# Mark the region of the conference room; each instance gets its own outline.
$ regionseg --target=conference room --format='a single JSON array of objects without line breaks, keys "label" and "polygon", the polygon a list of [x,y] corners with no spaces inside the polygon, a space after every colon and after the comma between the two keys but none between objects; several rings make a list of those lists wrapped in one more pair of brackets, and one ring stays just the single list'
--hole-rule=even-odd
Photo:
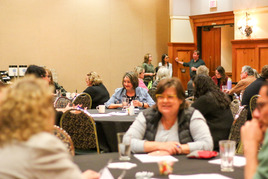
[{"label": "conference room", "polygon": [[[264,23],[268,16],[268,4],[266,0],[253,1],[249,0],[145,0],[130,0],[126,1],[118,0],[101,1],[81,0],[72,0],[22,1],[17,0],[0,2],[0,29],[0,56],[1,76],[3,83],[13,84],[22,79],[27,68],[33,64],[50,70],[54,81],[64,88],[65,97],[74,98],[78,96],[88,87],[85,79],[90,72],[97,72],[111,97],[116,93],[116,89],[124,87],[124,74],[144,64],[145,55],[150,54],[150,64],[155,68],[164,63],[162,56],[167,53],[168,64],[172,64],[172,77],[179,78],[187,96],[188,92],[188,83],[191,79],[191,68],[184,64],[189,63],[198,49],[199,59],[202,59],[209,70],[209,77],[215,76],[217,66],[224,67],[226,76],[232,80],[232,88],[240,81],[241,70],[244,65],[251,66],[260,74],[263,67],[268,64],[268,25]],[[146,110],[142,101],[135,109],[134,115],[129,115],[120,108],[116,109],[105,108],[105,113],[101,115],[98,109],[77,110],[88,114],[95,125],[95,133],[100,154],[73,155],[74,162],[83,173],[88,169],[98,172],[112,163],[119,162],[119,157],[117,145],[117,133],[127,131],[139,114]],[[220,155],[206,159],[191,159],[184,155],[172,155],[176,161],[173,165],[173,174],[178,175],[209,174],[216,174],[220,177],[244,178],[244,165],[234,165],[234,172],[222,172],[219,164],[210,163],[211,161],[220,159]],[[138,165],[131,169],[114,169],[108,167],[113,177],[118,178],[125,171],[122,178],[135,178],[135,174],[142,171],[153,172],[155,178],[168,178],[168,176],[160,175],[157,163],[143,163],[132,153],[130,162]],[[242,160],[243,151],[235,156]],[[152,78],[157,79],[155,71]],[[172,97],[162,96],[164,100]],[[58,93],[54,97],[62,96]]]}]

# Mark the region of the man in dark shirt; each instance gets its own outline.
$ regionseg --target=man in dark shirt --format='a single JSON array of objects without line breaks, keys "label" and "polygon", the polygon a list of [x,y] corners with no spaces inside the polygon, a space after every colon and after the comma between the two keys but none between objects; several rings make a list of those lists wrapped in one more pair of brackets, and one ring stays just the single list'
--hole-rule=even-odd
[{"label": "man in dark shirt", "polygon": [[192,96],[193,90],[192,82],[193,78],[196,74],[197,68],[202,65],[205,65],[205,62],[201,59],[199,59],[199,54],[201,53],[197,50],[195,50],[193,54],[193,59],[189,60],[191,61],[187,63],[186,62],[180,61],[177,59],[175,59],[176,61],[177,62],[183,65],[183,66],[190,67],[190,78],[191,78],[187,85],[188,91],[188,95],[191,96]]},{"label": "man in dark shirt", "polygon": [[261,76],[261,77],[257,79],[248,86],[245,90],[243,94],[242,103],[240,104],[245,105],[247,105],[248,107],[248,112],[247,119],[250,120],[251,120],[252,117],[251,112],[249,106],[249,105],[251,97],[259,93],[259,91],[264,82],[267,81],[268,77],[268,65],[263,66]]}]

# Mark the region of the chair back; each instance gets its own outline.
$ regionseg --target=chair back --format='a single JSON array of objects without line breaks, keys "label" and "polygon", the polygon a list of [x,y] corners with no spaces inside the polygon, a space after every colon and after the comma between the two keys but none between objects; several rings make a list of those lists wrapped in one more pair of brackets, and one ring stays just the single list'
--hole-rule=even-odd
[{"label": "chair back", "polygon": [[235,119],[235,115],[238,113],[240,105],[241,104],[239,99],[234,99],[230,104],[230,108],[234,119]]},{"label": "chair back", "polygon": [[75,109],[70,109],[63,114],[60,121],[60,126],[65,130],[66,130],[71,137],[73,141],[76,154],[79,153],[78,151],[85,153],[96,151],[99,153],[99,149],[97,133],[96,129],[95,122],[92,117],[85,113],[84,111]]},{"label": "chair back", "polygon": [[66,107],[68,103],[72,103],[72,101],[68,98],[64,96],[60,96],[62,97],[57,97],[54,103],[54,107],[57,108],[65,108]]},{"label": "chair back", "polygon": [[229,136],[229,140],[233,140],[236,141],[236,145],[237,147],[236,146],[237,150],[239,145],[240,145],[240,129],[244,124],[247,120],[247,110],[246,105],[239,107],[239,109],[236,115],[235,116],[233,124],[232,124]]},{"label": "chair back", "polygon": [[73,104],[77,105],[80,104],[82,105],[82,109],[83,108],[87,107],[87,109],[91,109],[92,103],[92,99],[90,95],[86,93],[82,93],[80,94],[73,99]]},{"label": "chair back", "polygon": [[250,105],[250,109],[251,115],[256,107],[257,100],[259,96],[257,93],[256,95],[252,96],[250,100],[249,107]]},{"label": "chair back", "polygon": [[152,99],[156,102],[156,96],[155,95],[156,89],[157,88],[153,87],[151,89],[150,88],[148,92]]},{"label": "chair back", "polygon": [[75,151],[74,148],[73,142],[71,138],[67,132],[61,128],[55,125],[54,124],[53,131],[54,135],[58,137],[64,144],[69,151],[72,156],[74,156]]}]

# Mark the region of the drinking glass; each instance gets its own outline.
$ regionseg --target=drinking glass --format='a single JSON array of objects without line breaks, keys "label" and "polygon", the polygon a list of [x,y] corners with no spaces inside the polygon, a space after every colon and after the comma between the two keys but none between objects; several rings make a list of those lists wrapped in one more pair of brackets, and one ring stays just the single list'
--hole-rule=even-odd
[{"label": "drinking glass", "polygon": [[236,143],[235,141],[227,140],[223,140],[219,141],[220,152],[221,162],[221,171],[226,172],[230,172],[234,171],[233,164],[233,160],[235,153]]},{"label": "drinking glass", "polygon": [[128,108],[129,102],[129,98],[125,97],[122,97],[122,109],[125,110]]},{"label": "drinking glass", "polygon": [[129,136],[126,138],[124,138],[125,132],[119,132],[121,133],[117,133],[118,144],[119,160],[130,160],[131,152],[131,136]]}]

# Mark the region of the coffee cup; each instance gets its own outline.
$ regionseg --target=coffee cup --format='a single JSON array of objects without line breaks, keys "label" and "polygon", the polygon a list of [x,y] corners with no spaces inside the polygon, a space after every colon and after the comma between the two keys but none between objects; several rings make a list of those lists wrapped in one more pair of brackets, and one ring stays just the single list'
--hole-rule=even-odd
[{"label": "coffee cup", "polygon": [[99,113],[105,113],[105,105],[100,105],[95,108],[97,109]]}]

